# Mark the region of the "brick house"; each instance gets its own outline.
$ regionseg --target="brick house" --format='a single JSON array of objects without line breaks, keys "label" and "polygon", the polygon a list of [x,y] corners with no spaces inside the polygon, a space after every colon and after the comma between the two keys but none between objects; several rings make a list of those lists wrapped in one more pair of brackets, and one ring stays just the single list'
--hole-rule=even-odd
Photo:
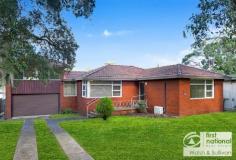
[{"label": "brick house", "polygon": [[69,108],[83,115],[87,115],[91,111],[95,109],[98,99],[102,97],[108,97],[112,98],[114,105],[116,109],[114,114],[124,114],[128,112],[135,112],[134,108],[129,106],[140,100],[145,100],[148,106],[147,111],[153,114],[154,110],[154,106],[160,106],[164,107],[165,114],[179,116],[223,111],[223,85],[224,75],[183,65],[179,64],[148,69],[144,69],[132,66],[116,65],[109,64],[99,68],[86,72],[73,71],[65,74],[62,80],[51,80],[46,84],[36,80],[32,81],[24,80],[19,81],[16,87],[6,86],[6,117],[9,118],[19,116],[50,114],[57,113],[64,109]]}]

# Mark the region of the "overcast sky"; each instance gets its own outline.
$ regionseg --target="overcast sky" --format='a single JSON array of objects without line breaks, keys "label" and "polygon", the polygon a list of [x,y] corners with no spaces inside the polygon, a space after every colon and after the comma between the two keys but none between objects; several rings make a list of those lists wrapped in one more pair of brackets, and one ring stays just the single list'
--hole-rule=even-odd
[{"label": "overcast sky", "polygon": [[180,63],[183,56],[187,53],[193,41],[192,37],[184,38],[182,33],[186,24],[189,22],[188,20],[190,16],[198,11],[197,8],[198,0],[96,0],[96,7],[92,16],[88,19],[77,19],[73,16],[69,14],[65,15],[66,19],[71,27],[78,43],[80,46],[76,57],[77,61],[74,70],[86,70],[95,68],[111,62],[117,64],[133,65],[146,68],[166,65]]}]

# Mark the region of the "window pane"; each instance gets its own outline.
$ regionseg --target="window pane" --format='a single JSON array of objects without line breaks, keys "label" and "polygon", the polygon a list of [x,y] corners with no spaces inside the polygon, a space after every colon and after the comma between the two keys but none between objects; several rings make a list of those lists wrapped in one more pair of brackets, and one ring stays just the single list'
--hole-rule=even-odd
[{"label": "window pane", "polygon": [[192,79],[191,81],[190,79],[190,83],[199,84],[205,84],[205,80]]},{"label": "window pane", "polygon": [[97,84],[95,85],[102,84],[112,84],[112,81],[90,81],[90,84]]},{"label": "window pane", "polygon": [[207,85],[206,88],[207,86],[207,90],[212,90],[212,85]]},{"label": "window pane", "polygon": [[87,96],[87,92],[85,91],[83,91],[82,94],[84,97]]},{"label": "window pane", "polygon": [[77,91],[76,82],[64,82],[64,95],[69,96],[73,96],[77,94],[77,92],[76,89]]},{"label": "window pane", "polygon": [[113,84],[119,84],[120,86],[121,82],[122,81],[113,81]]},{"label": "window pane", "polygon": [[90,96],[93,97],[111,97],[112,95],[112,86],[110,85],[91,85],[90,90]]},{"label": "window pane", "polygon": [[121,96],[120,91],[113,91],[113,96],[120,96],[120,94]]},{"label": "window pane", "polygon": [[71,84],[70,89],[71,89],[70,92],[71,90],[71,95],[75,95],[75,85],[73,84]]},{"label": "window pane", "polygon": [[113,90],[120,90],[120,86],[113,86]]},{"label": "window pane", "polygon": [[206,80],[206,84],[212,84],[212,80]]},{"label": "window pane", "polygon": [[207,91],[206,96],[207,97],[212,97],[212,91]]},{"label": "window pane", "polygon": [[191,98],[204,98],[205,97],[204,94],[204,87],[205,89],[204,85],[191,85],[190,88],[190,94]]}]

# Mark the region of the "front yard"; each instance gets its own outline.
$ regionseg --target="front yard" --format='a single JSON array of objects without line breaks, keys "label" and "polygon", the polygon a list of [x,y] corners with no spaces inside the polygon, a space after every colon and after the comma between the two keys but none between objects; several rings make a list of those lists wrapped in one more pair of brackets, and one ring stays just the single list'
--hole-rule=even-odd
[{"label": "front yard", "polygon": [[[105,121],[101,119],[80,120],[66,121],[60,123],[61,126],[72,135],[79,144],[96,160],[110,160],[117,159],[121,160],[125,159],[134,160],[138,159],[142,160],[162,159],[160,160],[181,159],[203,159],[236,159],[236,155],[235,151],[236,145],[235,137],[236,129],[236,112],[226,112],[224,113],[217,113],[205,115],[201,115],[179,118],[156,118],[142,117],[120,116],[115,116]],[[183,158],[183,138],[188,132],[215,131],[221,132],[225,131],[233,133],[233,157],[227,158],[210,158],[206,157],[188,158]],[[41,119],[34,119],[34,126],[36,135],[39,159],[59,159],[63,160],[68,158],[63,151],[52,132],[48,127],[45,120]],[[0,121],[0,160],[9,160],[13,158],[23,122],[22,120],[10,120],[8,121]]]},{"label": "front yard", "polygon": [[[175,159],[183,159],[183,138],[187,133],[197,131],[197,132],[204,131],[227,131],[233,133],[233,157],[223,159],[236,159],[236,155],[235,151],[236,145],[236,113],[219,113],[204,115],[200,115],[181,118],[165,118],[161,119],[157,118],[133,117],[113,117],[107,121],[104,121],[100,119],[95,119],[79,121],[69,121],[60,123],[60,125],[74,137],[85,149],[93,157],[97,160],[128,159],[131,160],[141,159],[145,160],[160,159],[164,160]],[[220,159],[218,158],[198,158],[195,159]]]},{"label": "front yard", "polygon": [[23,124],[23,121],[15,120],[12,120],[8,121],[0,121],[0,160],[9,160],[13,159],[14,154],[18,139],[20,135],[21,128]]}]

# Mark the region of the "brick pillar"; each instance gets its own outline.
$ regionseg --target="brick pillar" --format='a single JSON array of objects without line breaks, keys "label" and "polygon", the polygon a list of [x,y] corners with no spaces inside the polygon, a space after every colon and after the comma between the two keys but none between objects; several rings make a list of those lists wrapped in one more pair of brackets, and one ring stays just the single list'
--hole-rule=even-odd
[{"label": "brick pillar", "polygon": [[6,119],[10,119],[12,116],[12,88],[10,84],[7,84],[5,90],[6,88],[6,98],[5,113],[5,117]]},{"label": "brick pillar", "polygon": [[64,89],[63,85],[63,81],[61,81],[60,84],[60,103],[59,110],[60,112],[63,108],[64,102],[64,90],[62,89]]}]

